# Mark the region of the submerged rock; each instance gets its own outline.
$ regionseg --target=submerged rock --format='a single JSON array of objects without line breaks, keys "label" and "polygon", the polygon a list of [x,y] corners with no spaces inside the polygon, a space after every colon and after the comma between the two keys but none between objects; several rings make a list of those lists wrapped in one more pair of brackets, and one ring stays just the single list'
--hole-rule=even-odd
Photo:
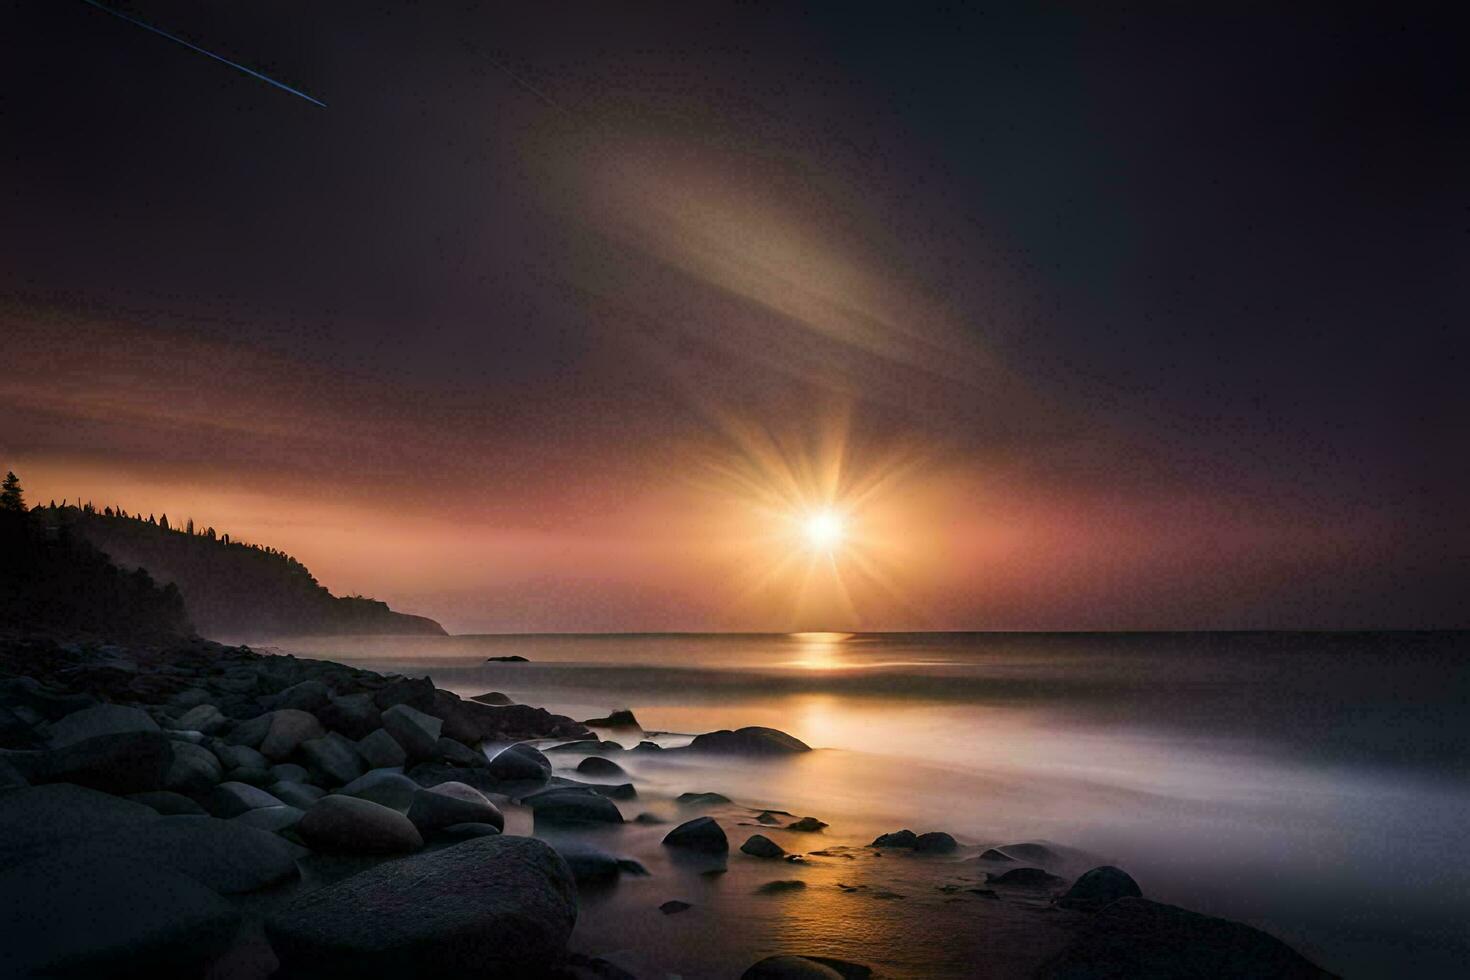
[{"label": "submerged rock", "polygon": [[675,799],[680,806],[712,806],[730,804],[731,800],[722,794],[714,792],[686,792],[681,794]]},{"label": "submerged rock", "polygon": [[812,816],[805,816],[787,825],[785,829],[795,831],[813,833],[818,832],[830,825]]},{"label": "submerged rock", "polygon": [[762,884],[755,890],[755,894],[775,894],[804,889],[807,887],[804,881],[797,879],[788,879],[784,880],[775,880]]},{"label": "submerged rock", "polygon": [[1066,880],[1039,868],[1023,867],[1000,873],[987,873],[986,879],[988,883],[1005,886],[1027,888],[1050,888],[1065,884]]},{"label": "submerged rock", "polygon": [[728,853],[728,840],[722,828],[713,818],[705,816],[693,819],[677,826],[664,837],[662,843],[667,846],[684,848],[705,853]]},{"label": "submerged rock", "polygon": [[1112,866],[1101,866],[1088,871],[1076,880],[1064,895],[1057,900],[1057,904],[1063,907],[1091,911],[1100,909],[1119,899],[1142,897],[1142,892],[1134,879],[1124,871]]},{"label": "submerged rock", "polygon": [[1135,897],[1116,900],[1091,916],[1066,949],[1040,969],[1036,976],[1050,980],[1102,980],[1121,977],[1187,977],[1193,980],[1223,980],[1241,977],[1269,977],[1284,980],[1325,980],[1332,976],[1274,937],[1243,924]]},{"label": "submerged rock", "polygon": [[810,746],[788,734],[772,728],[753,726],[734,730],[721,730],[695,736],[687,750],[717,753],[755,755],[759,756],[793,754],[810,751]]},{"label": "submerged rock", "polygon": [[674,914],[685,911],[693,907],[690,903],[679,900],[667,900],[659,906],[659,910],[665,915]]},{"label": "submerged rock", "polygon": [[438,851],[382,864],[297,899],[268,920],[268,936],[284,967],[294,975],[431,976],[439,978],[540,976],[550,971],[562,957],[577,916],[575,884],[566,862],[547,844],[529,837],[494,836],[475,839]]},{"label": "submerged rock", "polygon": [[983,861],[988,861],[1002,863],[1010,863],[1015,861],[1016,859],[995,848],[987,848],[974,860]]}]

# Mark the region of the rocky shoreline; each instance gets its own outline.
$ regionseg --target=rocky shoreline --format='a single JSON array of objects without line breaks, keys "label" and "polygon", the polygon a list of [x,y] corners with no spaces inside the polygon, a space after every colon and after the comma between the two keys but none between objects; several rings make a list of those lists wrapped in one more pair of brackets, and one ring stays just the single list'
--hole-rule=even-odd
[{"label": "rocky shoreline", "polygon": [[[810,751],[801,741],[771,728],[706,733],[675,749],[650,741],[628,711],[589,721],[637,734],[636,746],[600,739],[586,724],[490,693],[466,700],[422,680],[195,640],[127,647],[9,635],[0,641],[0,927],[12,937],[10,967],[22,975],[138,973],[210,976],[402,976],[631,977],[607,960],[570,952],[581,890],[645,870],[577,835],[661,821],[648,811],[627,822],[619,805],[638,799],[638,788],[614,758],[621,752],[772,758]],[[1102,865],[1073,878],[1054,874],[1045,854],[1022,846],[984,849],[976,858],[987,882],[951,899],[1008,900],[1014,894],[1065,917],[1071,941],[1039,969],[1043,976],[1327,976],[1288,947],[1258,930],[1149,901],[1126,871]],[[828,825],[816,818],[765,810],[732,819],[738,808],[718,793],[690,793],[676,803],[722,813],[685,819],[662,836],[664,847],[721,874],[739,825],[814,837]],[[747,978],[876,976],[870,967],[810,950],[793,950],[749,964]],[[859,856],[955,861],[967,847],[945,832],[899,830],[875,839]],[[855,858],[839,847],[792,854],[764,833],[746,834],[735,859],[799,869],[816,860]],[[534,837],[506,833],[505,813],[530,811]],[[559,760],[577,752],[576,778],[560,776],[535,741]],[[806,889],[799,877],[762,884],[761,895]],[[689,903],[669,900],[664,915],[685,911]]]}]

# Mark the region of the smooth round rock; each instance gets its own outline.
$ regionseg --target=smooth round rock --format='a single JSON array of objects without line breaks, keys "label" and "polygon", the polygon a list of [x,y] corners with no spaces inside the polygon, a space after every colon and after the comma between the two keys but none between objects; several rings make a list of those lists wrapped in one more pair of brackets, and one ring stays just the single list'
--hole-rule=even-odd
[{"label": "smooth round rock", "polygon": [[785,851],[778,844],[761,834],[752,834],[740,848],[742,853],[761,858],[778,859],[785,856]]},{"label": "smooth round rock", "polygon": [[663,839],[662,843],[667,846],[683,848],[706,853],[726,853],[728,849],[728,841],[724,831],[712,817],[704,816],[683,823],[671,830]]},{"label": "smooth round rock", "polygon": [[415,795],[407,813],[408,818],[424,834],[429,834],[441,828],[461,823],[485,823],[504,829],[504,817],[496,806],[476,789],[461,782],[444,782],[427,789],[420,789]]},{"label": "smooth round rock", "polygon": [[419,850],[423,845],[422,836],[412,822],[398,811],[367,800],[345,795],[330,795],[318,801],[295,826],[295,832],[308,846],[319,850],[348,853],[405,853]]},{"label": "smooth round rock", "polygon": [[1142,898],[1142,892],[1135,880],[1125,872],[1113,866],[1101,866],[1087,871],[1075,881],[1065,894],[1058,899],[1057,904],[1063,907],[1091,911],[1095,911],[1123,898]]}]

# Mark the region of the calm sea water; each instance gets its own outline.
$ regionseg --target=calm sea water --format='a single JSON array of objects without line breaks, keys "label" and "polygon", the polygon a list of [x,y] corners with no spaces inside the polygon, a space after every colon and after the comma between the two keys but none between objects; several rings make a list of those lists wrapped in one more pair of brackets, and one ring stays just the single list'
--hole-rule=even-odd
[{"label": "calm sea water", "polygon": [[[975,846],[1044,839],[1129,869],[1149,897],[1248,922],[1280,936],[1328,968],[1349,976],[1457,975],[1470,957],[1470,855],[1464,843],[1470,808],[1470,634],[979,634],[628,635],[317,638],[272,641],[278,649],[417,676],[468,696],[492,690],[581,719],[631,707],[645,728],[677,734],[748,725],[777,726],[822,751],[771,765],[620,756],[639,788],[640,802],[622,809],[679,817],[668,800],[679,792],[715,790],[743,803],[815,815],[833,825],[810,847],[863,843],[889,829],[944,830]],[[654,973],[718,974],[753,947],[781,949],[799,940],[839,956],[857,950],[902,976],[970,972],[983,956],[1006,973],[1003,919],[972,949],[949,934],[966,923],[957,907],[896,902],[864,913],[815,886],[770,914],[743,886],[678,874],[656,845],[661,828],[631,828],[608,846],[634,852],[656,875],[585,911],[578,929],[583,945]],[[682,889],[731,926],[716,939],[697,915],[649,916],[648,909]],[[872,917],[907,923],[903,943],[887,943]],[[525,664],[484,663],[486,656],[529,657]],[[818,887],[840,871],[807,870]],[[916,940],[936,925],[935,950]]]}]

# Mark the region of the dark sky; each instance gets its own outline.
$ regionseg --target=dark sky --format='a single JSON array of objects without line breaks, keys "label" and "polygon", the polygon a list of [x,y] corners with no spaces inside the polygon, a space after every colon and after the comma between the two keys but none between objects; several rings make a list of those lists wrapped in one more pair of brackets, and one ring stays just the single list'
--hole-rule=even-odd
[{"label": "dark sky", "polygon": [[[1466,328],[1470,305],[1470,120],[1464,36],[1447,6],[1356,13],[1335,5],[1056,5],[867,12],[849,3],[795,13],[778,5],[684,6],[131,2],[116,7],[324,100],[324,110],[80,2],[11,3],[0,39],[0,327],[7,331],[0,450],[43,495],[113,496],[132,510],[170,499],[299,554],[331,588],[372,592],[470,628],[783,627],[791,617],[876,627],[1468,626]],[[847,599],[787,614],[780,574],[753,605],[721,592],[725,563],[781,565],[744,518],[720,516],[764,487],[799,510],[824,492],[799,472],[833,445],[846,447],[833,493],[871,553],[845,571]],[[884,484],[860,514],[856,485]]]}]

